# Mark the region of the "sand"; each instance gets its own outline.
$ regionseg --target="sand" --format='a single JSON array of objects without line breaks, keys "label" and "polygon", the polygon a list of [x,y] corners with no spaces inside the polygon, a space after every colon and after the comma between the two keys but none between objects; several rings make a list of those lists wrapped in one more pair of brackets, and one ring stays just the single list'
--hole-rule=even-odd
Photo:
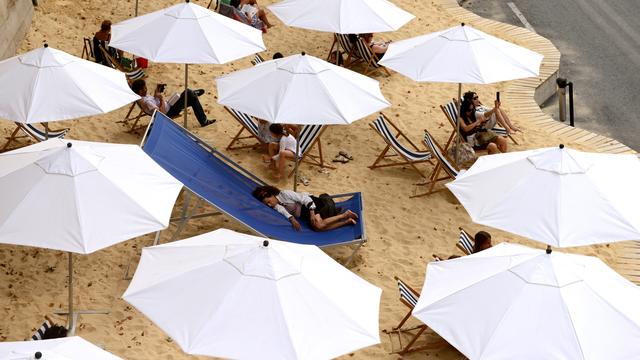
[{"label": "sand", "polygon": [[[473,224],[464,209],[447,190],[428,197],[410,199],[420,178],[412,169],[399,167],[371,170],[367,168],[384,147],[384,141],[369,128],[373,115],[348,126],[329,128],[322,137],[323,150],[328,161],[342,149],[352,154],[355,159],[323,174],[316,167],[303,166],[300,172],[311,180],[301,191],[337,193],[360,191],[364,193],[367,242],[349,269],[383,289],[380,312],[380,329],[389,329],[398,323],[408,309],[399,302],[394,276],[399,276],[414,287],[420,288],[424,280],[426,264],[434,253],[444,257],[454,254],[463,255],[455,247],[459,225],[474,233],[480,229],[492,232],[495,242],[509,241],[539,248],[543,245],[510,234]],[[129,283],[122,276],[129,262],[134,269],[141,249],[153,242],[152,236],[148,235],[121,243],[89,255],[75,257],[75,301],[77,308],[110,308],[110,315],[90,315],[81,317],[77,334],[125,359],[192,359],[145,317],[120,298]],[[27,339],[46,314],[63,323],[65,318],[51,314],[67,303],[67,256],[61,252],[34,248],[2,245],[0,253],[0,342]],[[134,0],[97,1],[44,0],[36,10],[32,26],[19,51],[25,52],[47,41],[53,47],[80,56],[83,37],[91,37],[103,19],[119,22],[133,15]],[[387,76],[379,73],[371,75],[379,80],[383,93],[393,105],[384,111],[416,144],[421,144],[423,129],[428,129],[443,145],[452,129],[439,107],[456,95],[457,85],[429,83],[418,84],[397,73]],[[215,125],[200,129],[192,115],[188,128],[222,150],[240,127],[216,101],[214,77],[251,66],[249,56],[223,66],[207,65],[190,65],[190,87],[207,89],[201,99],[209,116],[219,119]],[[303,51],[322,58],[326,57],[332,39],[330,34],[286,27],[270,14],[274,27],[263,37],[268,50],[262,56],[269,59],[276,50],[286,55]],[[68,138],[119,143],[140,143],[140,134],[128,134],[118,121],[128,112],[126,106],[109,114],[52,124],[71,128]],[[383,39],[399,40],[456,25],[460,22],[437,1],[395,0],[396,4],[415,14],[416,18],[397,32],[378,35]],[[508,144],[511,151],[558,145],[563,139],[536,128],[524,114],[514,119],[525,131],[515,137],[521,145]],[[178,91],[182,85],[183,65],[150,64],[148,83],[167,82],[169,91]],[[243,232],[248,231],[226,216],[190,222],[181,238],[224,227]],[[257,152],[250,150],[224,151],[229,157],[268,180],[269,175]],[[389,337],[381,332],[381,344],[358,351],[344,357],[353,359],[394,358]],[[616,267],[614,245],[601,245],[567,250],[596,256]],[[436,351],[420,352],[405,356],[410,359],[426,358],[453,359],[464,358],[454,348],[447,346]],[[508,92],[509,82],[486,86],[463,87],[476,90],[482,99],[491,100],[495,91]],[[140,0],[140,15],[175,4],[175,0]],[[345,247],[327,251],[338,261],[343,261],[350,252]],[[8,135],[11,129],[7,122],[0,122],[0,133]],[[167,241],[176,225],[171,225],[170,230],[163,233],[163,241]],[[584,150],[594,150],[570,141],[568,145]],[[520,45],[527,46],[527,41],[503,37]],[[506,102],[502,107],[512,115],[514,111]],[[260,0],[260,5],[268,5],[276,0]],[[206,7],[208,0],[191,0]],[[423,164],[420,168],[430,173],[431,167]],[[289,188],[291,183],[280,183],[280,187]]]}]

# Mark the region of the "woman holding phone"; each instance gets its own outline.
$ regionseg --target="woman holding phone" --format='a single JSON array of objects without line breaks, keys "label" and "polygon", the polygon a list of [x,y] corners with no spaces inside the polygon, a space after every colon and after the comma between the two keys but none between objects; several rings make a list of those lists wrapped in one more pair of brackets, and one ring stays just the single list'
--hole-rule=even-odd
[{"label": "woman holding phone", "polygon": [[465,140],[477,150],[487,150],[489,154],[494,154],[507,152],[507,143],[506,138],[495,134],[487,124],[490,120],[492,116],[496,115],[500,110],[499,105],[499,101],[495,100],[495,106],[493,109],[483,112],[476,111],[475,105],[472,102],[465,99],[462,103],[460,115],[463,121],[460,124],[461,134]]},{"label": "woman holding phone", "polygon": [[[512,123],[504,110],[500,108],[499,91],[497,94],[497,108],[498,110],[491,114],[491,116],[486,123],[484,127],[488,130],[492,129],[497,124],[506,129],[507,133],[510,134],[515,133],[521,130]],[[468,91],[463,95],[463,99],[470,102],[474,105],[476,112],[483,113],[491,111],[492,109],[484,105],[479,99],[478,94],[472,91]]]}]

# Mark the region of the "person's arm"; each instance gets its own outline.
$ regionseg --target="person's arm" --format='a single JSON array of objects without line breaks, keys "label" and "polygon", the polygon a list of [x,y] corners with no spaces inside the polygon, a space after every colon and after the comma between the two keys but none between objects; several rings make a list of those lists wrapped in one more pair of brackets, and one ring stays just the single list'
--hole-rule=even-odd
[{"label": "person's arm", "polygon": [[284,206],[278,204],[273,208],[281,214],[286,218],[288,219],[292,226],[296,231],[299,231],[301,227],[299,223],[294,216],[289,213]]},{"label": "person's arm", "polygon": [[489,110],[488,110],[483,113],[485,121],[489,119],[497,112],[500,107],[500,103],[497,99],[494,104],[495,105],[493,109]]},{"label": "person's arm", "polygon": [[460,126],[462,130],[466,133],[470,132],[474,129],[482,125],[482,124],[485,120],[484,115],[481,113],[476,112],[475,115],[475,121],[469,124],[467,124],[464,120],[460,121]]}]

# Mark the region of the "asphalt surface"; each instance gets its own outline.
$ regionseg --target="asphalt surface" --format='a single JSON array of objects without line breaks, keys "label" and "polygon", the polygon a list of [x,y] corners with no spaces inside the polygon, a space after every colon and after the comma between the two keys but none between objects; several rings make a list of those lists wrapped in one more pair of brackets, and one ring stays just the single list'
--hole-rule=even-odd
[{"label": "asphalt surface", "polygon": [[[640,84],[640,1],[634,0],[459,0],[461,6],[483,17],[519,26],[523,24],[508,5],[509,1],[514,3],[537,33],[551,40],[561,52],[560,76],[574,83],[575,126],[616,139],[640,152]],[[558,98],[551,98],[543,107],[544,111],[558,119]]]}]

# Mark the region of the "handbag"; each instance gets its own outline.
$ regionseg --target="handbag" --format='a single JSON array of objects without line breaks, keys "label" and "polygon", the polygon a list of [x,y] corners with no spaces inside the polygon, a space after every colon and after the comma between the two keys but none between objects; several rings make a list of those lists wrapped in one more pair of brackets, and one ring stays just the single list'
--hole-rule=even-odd
[{"label": "handbag", "polygon": [[[478,158],[473,147],[469,143],[465,142],[461,142],[458,146],[458,160],[457,164],[459,168],[469,168]],[[456,156],[456,146],[454,143],[447,151],[447,156],[455,162]]]}]

